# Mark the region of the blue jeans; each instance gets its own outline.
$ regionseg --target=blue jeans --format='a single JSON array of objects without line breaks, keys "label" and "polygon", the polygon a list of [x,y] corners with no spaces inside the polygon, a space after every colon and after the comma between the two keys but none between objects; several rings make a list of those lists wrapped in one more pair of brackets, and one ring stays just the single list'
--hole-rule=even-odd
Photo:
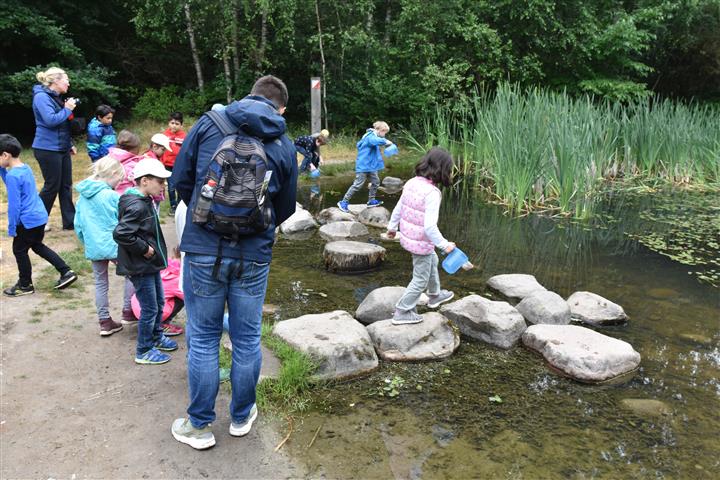
[{"label": "blue jeans", "polygon": [[162,335],[162,329],[161,325],[164,302],[164,293],[160,273],[140,275],[128,276],[134,287],[136,295],[141,307],[141,313],[138,324],[138,330],[136,355],[140,356],[152,348],[160,339]]},{"label": "blue jeans", "polygon": [[215,420],[215,402],[219,387],[219,351],[225,307],[227,302],[229,333],[233,348],[230,377],[232,392],[230,414],[233,422],[240,423],[247,418],[256,398],[256,385],[258,381],[262,358],[260,345],[262,310],[267,284],[269,264],[230,258],[222,258],[217,278],[213,278],[213,268],[217,257],[185,253],[183,287],[188,318],[186,328],[189,398],[188,415],[193,427],[202,428]]}]

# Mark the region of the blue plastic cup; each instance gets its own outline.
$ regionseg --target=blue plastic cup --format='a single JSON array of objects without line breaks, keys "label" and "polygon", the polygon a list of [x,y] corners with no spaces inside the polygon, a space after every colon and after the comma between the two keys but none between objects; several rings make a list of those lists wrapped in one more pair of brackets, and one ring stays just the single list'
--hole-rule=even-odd
[{"label": "blue plastic cup", "polygon": [[442,264],[443,269],[449,274],[454,274],[469,260],[466,254],[456,246],[446,257],[443,261]]},{"label": "blue plastic cup", "polygon": [[396,144],[393,144],[385,148],[384,153],[386,157],[389,157],[398,154],[399,152],[398,148]]}]

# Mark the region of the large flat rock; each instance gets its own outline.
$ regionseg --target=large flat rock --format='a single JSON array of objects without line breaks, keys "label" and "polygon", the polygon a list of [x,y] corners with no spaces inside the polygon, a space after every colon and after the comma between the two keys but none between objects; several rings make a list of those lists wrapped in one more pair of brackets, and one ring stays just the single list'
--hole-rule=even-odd
[{"label": "large flat rock", "polygon": [[342,240],[340,241],[334,241],[326,244],[323,253],[324,261],[326,269],[332,272],[358,273],[368,271],[377,268],[385,260],[386,249],[380,246],[369,243],[353,241]]},{"label": "large flat rock", "polygon": [[317,219],[318,222],[323,225],[326,224],[341,221],[355,221],[356,219],[352,213],[348,213],[344,212],[337,207],[331,207],[323,210],[318,214]]},{"label": "large flat rock", "polygon": [[390,320],[378,321],[367,327],[369,333],[378,355],[384,360],[393,361],[414,361],[440,359],[450,356],[458,347],[460,343],[459,335],[452,326],[447,318],[436,312],[423,313],[423,322],[417,324],[403,325],[393,325]]},{"label": "large flat rock", "polygon": [[594,383],[607,381],[634,371],[638,366],[641,359],[640,355],[629,343],[607,336],[584,327],[572,325],[534,325],[529,327],[522,336],[523,345],[541,354],[551,366],[572,378],[583,382]]},{"label": "large flat rock", "polygon": [[336,222],[328,223],[320,227],[319,232],[320,236],[326,240],[330,241],[341,240],[369,235],[369,232],[366,226],[359,222],[355,221],[338,221]]},{"label": "large flat rock", "polygon": [[447,304],[440,308],[440,312],[456,324],[462,333],[470,337],[507,350],[517,343],[526,327],[525,321],[520,313],[516,309],[506,302],[492,301],[478,295],[469,295],[455,302]]},{"label": "large flat rock", "polygon": [[522,300],[534,292],[546,290],[536,279],[533,275],[523,274],[504,274],[491,277],[487,283],[488,287],[502,295],[510,301],[516,303]]},{"label": "large flat rock", "polygon": [[[395,310],[395,306],[404,293],[406,288],[399,286],[388,286],[375,289],[368,294],[358,307],[355,313],[355,318],[365,324],[370,324],[377,321],[391,319]],[[427,295],[422,293],[418,305],[426,305],[428,300]]]},{"label": "large flat rock", "polygon": [[318,225],[311,214],[307,210],[301,209],[296,209],[295,213],[281,224],[280,229],[283,234],[291,234],[305,231],[315,229]]},{"label": "large flat rock", "polygon": [[554,292],[548,291],[537,291],[526,297],[515,307],[530,324],[549,324],[566,325],[570,323],[571,319],[571,314],[570,309],[567,303],[561,296]]},{"label": "large flat rock", "polygon": [[366,225],[378,228],[387,228],[391,214],[388,209],[381,206],[376,207],[367,208],[360,212],[358,216],[358,221]]},{"label": "large flat rock", "polygon": [[282,339],[294,348],[311,356],[319,365],[314,377],[321,379],[340,379],[353,377],[367,373],[378,367],[378,359],[366,328],[345,311],[337,311],[307,315],[279,322],[273,327],[273,333]]},{"label": "large flat rock", "polygon": [[622,307],[599,295],[590,292],[580,291],[572,294],[567,300],[571,313],[572,318],[585,323],[596,326],[621,324],[627,322],[628,318]]}]

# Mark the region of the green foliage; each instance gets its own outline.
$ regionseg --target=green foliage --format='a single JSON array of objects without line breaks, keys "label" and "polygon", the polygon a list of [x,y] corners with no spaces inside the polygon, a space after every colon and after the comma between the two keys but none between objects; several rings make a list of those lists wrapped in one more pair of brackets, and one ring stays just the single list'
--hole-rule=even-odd
[{"label": "green foliage", "polygon": [[183,91],[179,88],[171,85],[159,89],[149,88],[138,99],[133,109],[133,114],[138,118],[145,118],[157,121],[166,121],[169,113],[175,111],[183,112],[185,115],[198,116],[208,110],[210,105],[206,95],[202,94],[196,90],[185,90]]}]

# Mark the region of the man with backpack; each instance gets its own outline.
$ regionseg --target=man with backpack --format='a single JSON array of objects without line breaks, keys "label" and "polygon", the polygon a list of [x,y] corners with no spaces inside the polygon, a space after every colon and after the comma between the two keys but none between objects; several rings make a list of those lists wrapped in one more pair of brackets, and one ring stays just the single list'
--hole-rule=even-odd
[{"label": "man with backpack", "polygon": [[226,304],[229,312],[229,332],[233,347],[230,379],[232,391],[230,435],[246,436],[258,415],[255,398],[261,363],[260,339],[262,310],[266,289],[275,228],[295,212],[297,167],[294,143],[285,135],[286,127],[283,116],[288,100],[287,88],[281,80],[272,76],[265,76],[257,80],[249,96],[232,103],[222,112],[209,112],[202,116],[189,132],[176,159],[171,180],[188,209],[180,250],[185,252],[183,283],[188,319],[186,331],[189,395],[188,417],[175,420],[171,428],[175,439],[197,449],[211,448],[216,442],[210,426],[215,419],[214,406],[219,387],[218,356]]}]

